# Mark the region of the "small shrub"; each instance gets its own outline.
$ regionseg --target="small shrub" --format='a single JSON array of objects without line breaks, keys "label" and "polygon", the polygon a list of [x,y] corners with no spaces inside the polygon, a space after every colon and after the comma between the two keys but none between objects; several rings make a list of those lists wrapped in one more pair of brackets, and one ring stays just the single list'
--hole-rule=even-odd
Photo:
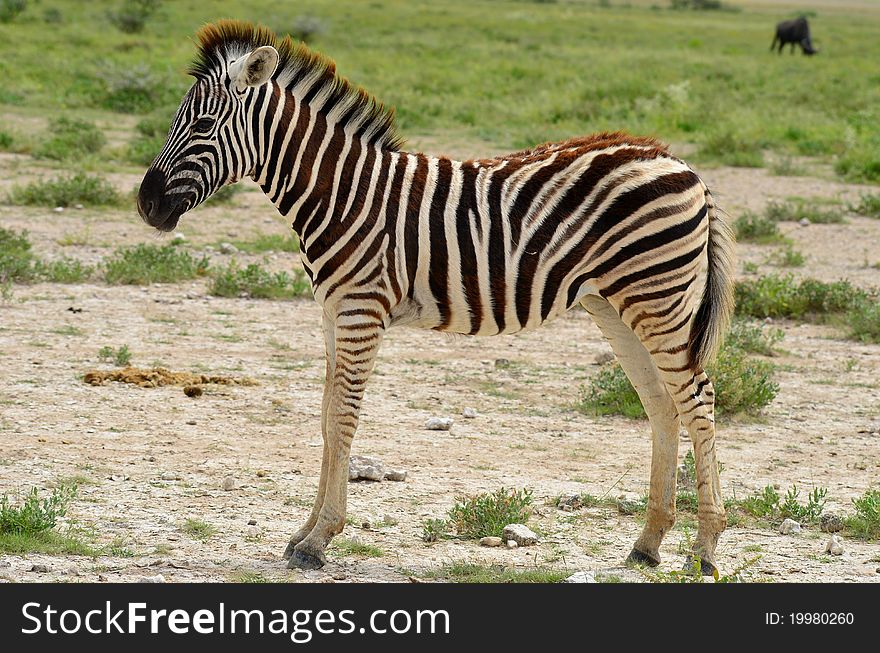
[{"label": "small shrub", "polygon": [[880,194],[862,194],[859,203],[849,207],[852,212],[865,216],[875,218],[880,218]]},{"label": "small shrub", "polygon": [[127,154],[128,160],[139,165],[147,165],[151,164],[163,146],[176,111],[176,107],[168,109],[161,110],[139,121],[136,126],[137,135],[129,144]]},{"label": "small shrub", "polygon": [[300,251],[299,242],[298,238],[293,234],[261,234],[253,240],[249,241],[234,241],[233,244],[237,247],[239,251],[252,254],[259,254],[269,252],[282,252],[295,253]]},{"label": "small shrub", "polygon": [[525,523],[532,511],[532,493],[529,489],[513,490],[502,488],[492,493],[484,493],[479,495],[459,497],[448,515],[450,525],[458,535],[470,539],[477,539],[488,536],[501,536],[505,526],[514,523]]},{"label": "small shrub", "polygon": [[48,24],[58,25],[64,22],[63,13],[57,8],[51,7],[45,9],[43,13],[43,21]]},{"label": "small shrub", "polygon": [[343,556],[354,555],[368,557],[381,557],[385,554],[382,549],[376,546],[360,542],[356,540],[348,538],[338,538],[333,541],[332,546],[337,555]]},{"label": "small shrub", "polygon": [[703,157],[719,161],[724,164],[736,167],[762,167],[764,163],[763,154],[760,143],[737,135],[730,131],[722,131],[710,134],[706,141],[702,143],[699,149],[699,154]]},{"label": "small shrub", "polygon": [[54,283],[80,283],[91,277],[94,272],[94,267],[83,263],[75,259],[67,257],[62,258],[47,262],[39,261],[35,267],[36,274],[41,278]]},{"label": "small shrub", "polygon": [[27,8],[27,0],[0,0],[0,23],[7,23],[12,21]]},{"label": "small shrub", "polygon": [[83,173],[77,173],[72,175],[57,177],[53,179],[36,181],[26,185],[13,187],[7,199],[11,204],[54,207],[60,206],[67,207],[77,204],[93,206],[122,206],[127,200],[113,186],[103,179]]},{"label": "small shrub", "polygon": [[775,352],[775,345],[784,338],[784,332],[778,328],[765,328],[762,324],[736,319],[732,323],[726,337],[726,347],[735,347],[747,353],[754,353],[766,356],[773,356]]},{"label": "small shrub", "polygon": [[14,141],[13,136],[8,132],[4,130],[0,129],[0,150],[5,151],[9,151],[13,149]]},{"label": "small shrub", "polygon": [[880,540],[880,490],[866,490],[862,497],[853,500],[856,513],[846,519],[846,527],[849,535],[866,540]]},{"label": "small shrub", "polygon": [[780,496],[773,486],[769,485],[764,488],[760,494],[752,495],[739,502],[739,506],[748,513],[753,516],[770,518],[775,517],[778,512],[781,500]]},{"label": "small shrub", "polygon": [[423,522],[422,527],[422,540],[427,543],[432,543],[447,536],[449,532],[449,525],[447,521],[442,519],[428,519]]},{"label": "small shrub", "polygon": [[774,243],[783,240],[777,224],[773,221],[750,211],[745,211],[735,223],[736,240],[743,242],[754,242],[760,244]]},{"label": "small shrub", "polygon": [[155,108],[162,96],[162,80],[145,64],[110,64],[101,69],[98,75],[99,81],[105,86],[99,102],[100,106],[108,109],[125,113],[137,113],[149,111]]},{"label": "small shrub", "polygon": [[864,183],[875,183],[880,181],[880,139],[876,138],[870,139],[863,139],[855,145],[847,148],[845,152],[836,159],[834,166],[835,172],[846,180]]},{"label": "small shrub", "polygon": [[62,485],[53,490],[48,498],[40,499],[37,487],[33,488],[21,504],[17,506],[12,504],[8,496],[4,495],[0,501],[0,534],[7,535],[36,535],[55,527],[58,519],[65,516],[67,508],[70,502],[76,495],[76,485]]},{"label": "small shrub", "polygon": [[793,485],[791,489],[787,492],[784,500],[779,508],[780,515],[783,519],[788,518],[804,523],[817,523],[826,503],[827,488],[816,488],[808,494],[808,499],[806,504],[802,504],[797,500],[800,493],[796,485]]},{"label": "small shrub", "polygon": [[571,571],[536,567],[527,569],[518,569],[497,565],[484,566],[467,562],[455,562],[441,568],[425,573],[422,577],[441,579],[456,583],[558,583],[571,575]]},{"label": "small shrub", "polygon": [[223,297],[234,297],[245,296],[253,298],[270,299],[290,299],[306,295],[311,292],[311,287],[303,271],[296,271],[293,276],[283,272],[271,273],[257,264],[250,264],[242,269],[234,262],[216,273],[209,290],[210,294]]},{"label": "small shrub", "polygon": [[765,217],[772,222],[787,221],[798,221],[805,218],[814,224],[831,224],[844,222],[844,216],[842,210],[838,207],[825,207],[814,200],[801,198],[784,201],[770,201],[765,208]]},{"label": "small shrub", "polygon": [[58,160],[63,160],[81,157],[90,153],[97,153],[106,143],[106,137],[92,122],[61,117],[51,121],[48,129],[50,136],[34,152],[34,156]]},{"label": "small shrub", "polygon": [[768,275],[757,279],[740,281],[736,286],[736,312],[740,315],[762,318],[769,317],[781,317],[799,319],[831,314],[841,314],[857,306],[868,298],[867,292],[854,287],[847,281],[841,281],[829,283],[808,279],[797,282],[790,275],[782,277],[774,275]]},{"label": "small shrub", "polygon": [[846,322],[851,331],[851,337],[857,340],[868,343],[880,343],[880,302],[876,301],[866,300],[858,303],[847,313]]},{"label": "small shrub", "polygon": [[586,385],[581,386],[580,395],[577,405],[578,409],[587,414],[598,416],[616,414],[635,419],[645,417],[645,413],[639,398],[635,390],[617,361],[602,367],[596,376]]},{"label": "small shrub", "polygon": [[107,14],[109,21],[121,31],[125,33],[137,33],[143,31],[147,20],[154,14],[161,4],[160,0],[124,0],[116,11],[112,11]]},{"label": "small shrub", "polygon": [[35,264],[36,258],[31,250],[31,244],[28,239],[26,232],[17,232],[0,227],[0,286],[5,286],[14,282],[25,282],[33,280],[36,276]]},{"label": "small shrub", "polygon": [[803,253],[796,250],[789,244],[784,247],[773,252],[768,258],[768,263],[778,267],[803,267],[805,263],[806,259]]},{"label": "small shrub", "polygon": [[292,37],[306,43],[311,43],[315,37],[319,36],[324,33],[326,29],[323,21],[314,16],[308,15],[302,15],[295,18],[289,33]]},{"label": "small shrub", "polygon": [[118,248],[112,257],[104,262],[104,277],[107,283],[125,285],[140,285],[156,283],[173,283],[206,275],[209,269],[209,259],[205,256],[198,259],[174,243],[163,246],[142,244],[132,247]]},{"label": "small shrub", "polygon": [[130,365],[132,355],[127,345],[122,345],[117,349],[107,346],[102,347],[98,353],[99,358],[105,362],[113,362],[114,365],[118,367],[126,367]]}]

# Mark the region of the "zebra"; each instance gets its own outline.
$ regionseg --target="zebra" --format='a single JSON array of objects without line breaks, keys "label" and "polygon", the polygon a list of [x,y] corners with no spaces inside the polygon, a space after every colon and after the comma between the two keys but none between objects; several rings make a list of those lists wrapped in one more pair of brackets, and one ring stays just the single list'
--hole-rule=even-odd
[{"label": "zebra", "polygon": [[714,573],[716,543],[726,524],[715,451],[714,388],[704,369],[719,347],[731,315],[735,241],[707,187],[694,171],[655,139],[615,132],[570,139],[494,158],[465,161],[405,151],[390,109],[337,74],[332,60],[263,27],[235,20],[206,25],[197,33],[198,53],[190,71],[196,80],[178,108],[165,143],[146,173],[137,196],[137,208],[145,223],[161,231],[172,231],[182,216],[225,185],[251,176],[291,224],[301,243],[302,263],[320,307],[326,351],[326,375],[322,404],[323,457],[315,502],[307,521],[291,538],[284,554],[289,568],[319,568],[326,563],[325,548],[345,524],[349,456],[366,384],[387,328],[404,325],[478,337],[531,330],[580,304],[592,316],[634,386],[647,413],[653,437],[647,521],[626,560],[659,565],[661,540],[674,524],[679,432],[683,424],[692,440],[696,463],[699,527],[689,561],[698,561],[704,575]]}]

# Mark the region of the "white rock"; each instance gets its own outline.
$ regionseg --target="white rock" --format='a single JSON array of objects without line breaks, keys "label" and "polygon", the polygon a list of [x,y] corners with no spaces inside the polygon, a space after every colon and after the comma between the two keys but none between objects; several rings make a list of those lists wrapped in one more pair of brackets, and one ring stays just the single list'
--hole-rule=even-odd
[{"label": "white rock", "polygon": [[563,582],[568,583],[596,583],[597,581],[593,572],[585,571],[581,571],[575,573],[563,580]]},{"label": "white rock", "polygon": [[480,539],[479,542],[481,546],[490,547],[497,547],[501,546],[503,542],[502,538],[493,536],[488,536]]},{"label": "white rock", "polygon": [[517,542],[514,540],[507,540],[506,544],[507,548],[512,549],[517,548],[518,546]]},{"label": "white rock", "polygon": [[534,532],[524,525],[520,524],[511,524],[506,526],[503,530],[502,538],[507,541],[514,541],[519,546],[528,546],[538,543],[538,537]]},{"label": "white rock", "polygon": [[223,242],[219,244],[219,249],[222,254],[235,254],[239,251],[237,247],[232,244],[228,242]]},{"label": "white rock", "polygon": [[811,222],[808,218],[804,217],[798,221],[798,223],[801,227],[805,227],[810,226]]},{"label": "white rock", "polygon": [[831,535],[831,536],[825,547],[825,552],[835,556],[839,556],[843,554],[844,550],[841,542],[837,535]]},{"label": "white rock", "polygon": [[79,210],[83,209],[84,208],[83,204],[79,203],[75,204],[74,204],[73,208]]},{"label": "white rock", "polygon": [[797,522],[789,518],[786,518],[779,527],[779,532],[784,535],[797,534],[801,532],[801,525]]},{"label": "white rock", "polygon": [[256,538],[260,537],[261,533],[260,528],[256,525],[248,525],[246,529],[246,533],[247,537],[252,538]]},{"label": "white rock", "polygon": [[429,430],[448,431],[450,430],[454,422],[453,418],[441,417],[429,417],[425,424],[425,428]]},{"label": "white rock", "polygon": [[354,455],[350,457],[349,468],[349,480],[354,481],[361,480],[382,481],[385,476],[385,469],[383,463],[378,459],[365,456]]},{"label": "white rock", "polygon": [[224,478],[222,484],[222,489],[225,491],[230,491],[236,488],[236,482],[233,476],[229,475]]},{"label": "white rock", "polygon": [[478,417],[478,412],[474,409],[470,407],[465,407],[462,411],[462,416],[467,419],[473,419]]},{"label": "white rock", "polygon": [[59,213],[64,211],[64,207],[60,206],[58,206],[53,209],[54,212]]},{"label": "white rock", "polygon": [[166,581],[165,577],[161,574],[157,574],[153,576],[143,576],[138,578],[136,582],[143,583],[165,583]]},{"label": "white rock", "polygon": [[186,239],[185,234],[177,232],[172,238],[171,241],[173,243],[179,243],[184,242]]},{"label": "white rock", "polygon": [[384,480],[399,482],[405,481],[407,476],[407,470],[387,469],[384,474]]}]

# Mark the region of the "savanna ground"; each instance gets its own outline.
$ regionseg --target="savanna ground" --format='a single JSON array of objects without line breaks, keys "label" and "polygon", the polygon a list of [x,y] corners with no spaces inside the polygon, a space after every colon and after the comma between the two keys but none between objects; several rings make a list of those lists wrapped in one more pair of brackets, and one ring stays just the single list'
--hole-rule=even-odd
[{"label": "savanna ground", "polygon": [[[491,154],[595,130],[623,128],[664,138],[701,173],[732,220],[791,207],[774,218],[779,233],[739,244],[741,280],[781,275],[832,282],[844,279],[870,293],[880,285],[880,131],[879,2],[734,2],[739,11],[672,11],[664,3],[526,2],[300,2],[295,10],[263,9],[264,2],[163,3],[139,33],[119,32],[107,16],[125,2],[68,3],[43,0],[0,27],[0,171],[0,228],[27,236],[34,258],[59,268],[3,280],[0,331],[0,492],[15,504],[30,490],[76,485],[76,494],[53,532],[65,537],[26,551],[2,539],[0,578],[11,580],[128,581],[161,574],[166,580],[247,581],[461,579],[474,571],[496,580],[527,572],[544,581],[589,568],[607,580],[645,580],[644,574],[620,566],[642,525],[642,514],[622,515],[613,502],[621,496],[638,501],[647,490],[650,444],[647,421],[577,411],[580,388],[590,384],[609,348],[585,313],[576,310],[541,330],[511,338],[471,339],[403,329],[389,331],[367,395],[353,451],[408,471],[406,482],[351,483],[348,524],[321,572],[286,571],[280,555],[288,538],[308,513],[318,481],[323,348],[318,308],[310,298],[246,298],[248,286],[218,293],[217,275],[247,266],[295,275],[299,265],[283,219],[250,181],[227,201],[205,205],[183,219],[176,251],[192,254],[196,270],[173,283],[121,283],[106,270],[119,248],[166,244],[138,220],[131,197],[189,80],[181,72],[193,54],[190,36],[202,22],[225,16],[262,21],[280,32],[303,30],[313,18],[313,46],[336,59],[341,72],[395,107],[410,148],[463,157]],[[826,513],[853,514],[853,500],[876,488],[880,462],[880,349],[875,328],[853,339],[845,318],[774,321],[764,327],[785,333],[768,357],[779,394],[761,411],[721,416],[718,428],[723,492],[733,505],[770,487],[827,491]],[[812,523],[799,535],[779,535],[777,518],[756,518],[737,509],[717,551],[722,574],[744,565],[748,580],[880,582],[880,546],[843,532],[844,555],[825,555],[826,534]],[[465,539],[422,540],[426,520],[444,518],[458,497],[503,488],[531,488],[534,511],[527,523],[542,536],[540,545],[514,550],[485,548]],[[83,374],[124,362],[126,347],[133,365],[254,379],[258,385],[205,385],[202,397],[188,398],[180,387],[143,388],[121,383],[87,386]],[[773,23],[805,9],[810,12],[818,57],[770,55]],[[33,206],[21,187],[78,172],[110,184],[109,197],[36,194]],[[685,508],[663,546],[663,572],[680,568],[696,516]],[[597,498],[590,507],[558,511],[556,497],[575,494]],[[426,431],[429,416],[455,417],[451,432]],[[278,294],[302,294],[302,288],[280,277]],[[477,409],[475,420],[461,417],[463,407]],[[682,434],[681,458],[691,444]]]}]

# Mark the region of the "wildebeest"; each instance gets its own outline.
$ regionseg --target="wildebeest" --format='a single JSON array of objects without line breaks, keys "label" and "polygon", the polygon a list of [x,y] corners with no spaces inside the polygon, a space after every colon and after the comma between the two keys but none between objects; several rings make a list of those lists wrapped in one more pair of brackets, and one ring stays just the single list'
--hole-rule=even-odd
[{"label": "wildebeest", "polygon": [[795,19],[781,22],[776,25],[776,32],[771,47],[771,52],[776,46],[778,40],[779,46],[778,50],[780,54],[786,44],[791,44],[791,53],[793,53],[795,44],[799,44],[805,55],[812,55],[819,52],[812,46],[808,21],[803,15]]}]

